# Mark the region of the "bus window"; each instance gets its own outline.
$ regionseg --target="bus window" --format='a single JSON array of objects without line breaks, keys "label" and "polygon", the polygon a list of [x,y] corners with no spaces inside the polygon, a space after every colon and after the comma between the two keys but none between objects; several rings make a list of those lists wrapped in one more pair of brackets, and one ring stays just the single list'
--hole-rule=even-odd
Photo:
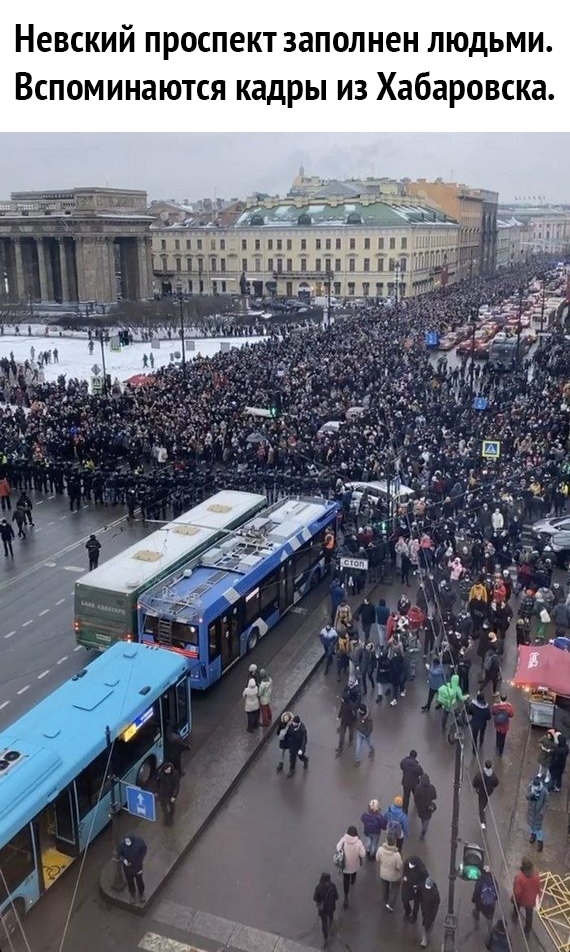
[{"label": "bus window", "polygon": [[53,804],[54,835],[58,844],[62,841],[66,844],[76,845],[76,838],[74,820],[74,814],[71,787],[68,787],[60,793]]},{"label": "bus window", "polygon": [[187,648],[192,647],[198,650],[198,627],[179,622],[172,621],[172,647]]},{"label": "bus window", "polygon": [[175,727],[178,732],[182,731],[185,735],[189,722],[189,701],[186,676],[178,682],[175,689],[176,693],[176,712]]},{"label": "bus window", "polygon": [[260,595],[260,613],[264,618],[274,612],[278,608],[279,596],[279,569],[277,569],[264,581]]},{"label": "bus window", "polygon": [[139,716],[136,723],[130,726],[115,740],[113,755],[113,768],[117,776],[121,776],[126,773],[151,750],[161,733],[160,725],[159,706],[157,702],[145,712]]},{"label": "bus window", "polygon": [[110,791],[110,781],[106,775],[109,758],[108,750],[104,750],[76,777],[76,787],[80,819],[87,815],[97,804],[99,800]]},{"label": "bus window", "polygon": [[224,617],[221,621],[221,627],[222,637],[221,641],[222,669],[224,669],[239,657],[240,649],[240,628],[238,620],[238,610],[235,606],[231,615]]},{"label": "bus window", "polygon": [[0,869],[3,873],[0,877],[0,904],[7,899],[9,894],[16,892],[18,888],[24,881],[29,876],[34,872],[35,866],[30,825],[28,824],[0,849]]}]

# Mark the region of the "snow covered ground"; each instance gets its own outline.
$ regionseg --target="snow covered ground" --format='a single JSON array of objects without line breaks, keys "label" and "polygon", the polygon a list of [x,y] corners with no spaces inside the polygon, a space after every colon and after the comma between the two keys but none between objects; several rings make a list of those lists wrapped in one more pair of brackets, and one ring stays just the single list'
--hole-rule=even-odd
[{"label": "snow covered ground", "polygon": [[[94,341],[93,355],[89,354],[87,336],[61,337],[53,332],[46,338],[44,325],[32,326],[33,336],[6,334],[0,337],[0,358],[9,356],[12,351],[17,363],[31,360],[30,348],[34,347],[36,361],[39,351],[58,349],[59,363],[52,362],[43,367],[44,379],[48,381],[56,380],[60,374],[66,374],[66,379],[77,378],[90,380],[94,364],[102,371],[102,358],[100,341]],[[105,344],[105,366],[113,381],[117,378],[124,381],[136,374],[151,372],[150,366],[145,370],[143,363],[143,355],[153,355],[155,368],[171,364],[171,355],[177,352],[179,356],[174,362],[180,364],[181,341],[160,340],[158,349],[149,343],[138,342],[121,348],[120,352],[111,350],[111,344]],[[208,338],[186,341],[186,360],[191,361],[198,355],[211,356],[229,347],[241,347],[247,343],[254,343],[265,338],[257,337]]]}]

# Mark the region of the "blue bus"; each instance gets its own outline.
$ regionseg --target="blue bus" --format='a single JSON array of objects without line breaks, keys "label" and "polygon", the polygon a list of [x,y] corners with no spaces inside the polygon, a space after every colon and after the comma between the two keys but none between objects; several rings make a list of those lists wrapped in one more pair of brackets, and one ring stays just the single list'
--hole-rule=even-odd
[{"label": "blue bus", "polygon": [[126,803],[124,783],[145,786],[155,768],[163,762],[165,734],[167,727],[187,737],[192,722],[186,660],[174,653],[134,643],[118,643],[45,698],[0,734],[0,940],[21,928],[22,918],[109,822],[113,798],[120,807]]},{"label": "blue bus", "polygon": [[171,649],[187,658],[191,688],[205,689],[220,678],[239,658],[251,651],[268,630],[323,577],[331,538],[336,536],[336,524],[339,507],[337,503],[315,498],[287,498],[276,503],[159,584],[147,590],[139,598],[139,638],[143,643]]}]

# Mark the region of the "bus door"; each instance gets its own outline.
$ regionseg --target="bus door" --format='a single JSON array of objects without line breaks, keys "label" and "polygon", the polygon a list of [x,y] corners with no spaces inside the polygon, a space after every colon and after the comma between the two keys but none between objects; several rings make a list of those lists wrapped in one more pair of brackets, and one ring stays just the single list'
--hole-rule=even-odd
[{"label": "bus door", "polygon": [[54,801],[47,805],[36,819],[44,887],[46,891],[59,877],[79,853],[77,829],[74,788],[71,784],[63,790]]},{"label": "bus door", "polygon": [[188,735],[191,723],[191,716],[188,685],[188,676],[185,675],[161,697],[162,719],[164,735],[169,729],[183,737]]},{"label": "bus door", "polygon": [[221,626],[221,657],[222,671],[235,662],[240,656],[240,627],[238,615],[238,606],[236,605],[216,623]]},{"label": "bus door", "polygon": [[281,615],[293,604],[294,594],[293,561],[290,559],[280,566],[279,591],[279,608]]}]

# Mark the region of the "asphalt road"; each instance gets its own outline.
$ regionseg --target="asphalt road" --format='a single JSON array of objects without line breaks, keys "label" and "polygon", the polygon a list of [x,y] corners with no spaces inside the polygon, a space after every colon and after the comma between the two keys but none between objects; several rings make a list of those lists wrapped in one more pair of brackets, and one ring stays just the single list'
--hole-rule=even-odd
[{"label": "asphalt road", "polygon": [[75,644],[73,629],[73,584],[87,569],[87,555],[84,545],[90,533],[95,532],[102,544],[101,561],[108,559],[151,531],[154,526],[138,522],[128,526],[123,507],[104,507],[91,505],[71,514],[66,496],[49,497],[31,492],[35,527],[26,527],[27,538],[14,540],[14,560],[0,555],[0,640],[2,664],[0,695],[0,728],[4,727],[83,666],[90,658],[90,654]]}]

